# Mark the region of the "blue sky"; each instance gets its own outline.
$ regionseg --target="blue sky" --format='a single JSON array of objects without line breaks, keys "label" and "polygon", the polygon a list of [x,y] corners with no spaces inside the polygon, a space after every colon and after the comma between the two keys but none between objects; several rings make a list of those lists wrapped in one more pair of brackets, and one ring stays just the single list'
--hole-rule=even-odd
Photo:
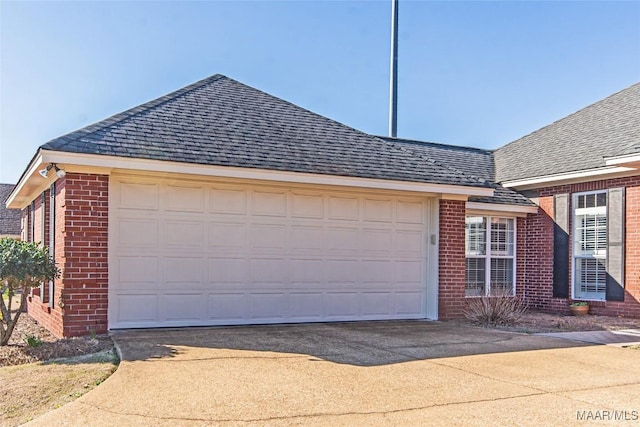
[{"label": "blue sky", "polygon": [[[390,0],[379,1],[215,2],[28,2],[0,1],[0,182],[16,182],[41,143],[162,95],[217,72],[374,135],[387,133],[388,103]],[[535,130],[640,80],[640,2],[434,1],[400,1],[399,100],[398,136],[461,145],[495,148]]]}]

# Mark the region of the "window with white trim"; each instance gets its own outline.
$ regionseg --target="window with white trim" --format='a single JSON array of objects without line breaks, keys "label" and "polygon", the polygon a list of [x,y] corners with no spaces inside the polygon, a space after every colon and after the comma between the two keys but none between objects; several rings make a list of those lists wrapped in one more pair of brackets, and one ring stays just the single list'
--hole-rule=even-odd
[{"label": "window with white trim", "polygon": [[465,223],[466,276],[465,291],[466,296],[484,296],[510,294],[514,294],[515,286],[516,218],[481,216],[467,216]]},{"label": "window with white trim", "polygon": [[607,191],[577,193],[573,195],[574,218],[573,225],[573,260],[574,298],[597,300],[604,300],[606,296],[607,266],[607,240],[608,236],[607,223]]}]

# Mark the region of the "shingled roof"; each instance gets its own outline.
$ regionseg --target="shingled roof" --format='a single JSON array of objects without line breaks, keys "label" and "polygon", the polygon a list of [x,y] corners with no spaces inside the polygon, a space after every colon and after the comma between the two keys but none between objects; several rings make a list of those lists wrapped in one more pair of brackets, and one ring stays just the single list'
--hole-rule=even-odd
[{"label": "shingled roof", "polygon": [[479,187],[490,187],[488,183],[460,171],[432,162],[401,149],[397,145],[356,130],[218,74],[167,95],[46,143],[40,147],[47,150],[214,165],[380,179]]},{"label": "shingled roof", "polygon": [[0,184],[0,236],[19,236],[21,233],[21,211],[18,209],[8,209],[5,202],[13,190],[15,185],[9,184]]},{"label": "shingled roof", "polygon": [[597,168],[605,166],[605,158],[623,155],[640,153],[640,82],[623,90],[496,150],[495,154],[496,180],[500,182],[518,180]]},{"label": "shingled roof", "polygon": [[494,195],[490,197],[472,197],[468,200],[474,202],[535,206],[529,199],[513,190],[505,188],[494,182],[495,178],[493,153],[491,150],[421,141],[407,139],[384,137],[378,137],[395,144],[414,155],[422,157],[450,169],[459,171],[467,175],[474,176],[481,180],[488,182],[494,190]]}]

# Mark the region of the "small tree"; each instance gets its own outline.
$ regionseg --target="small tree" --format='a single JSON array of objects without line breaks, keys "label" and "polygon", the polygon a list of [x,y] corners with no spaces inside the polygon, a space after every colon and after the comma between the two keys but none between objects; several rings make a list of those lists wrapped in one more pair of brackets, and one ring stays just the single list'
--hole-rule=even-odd
[{"label": "small tree", "polygon": [[[55,263],[49,256],[47,248],[39,246],[37,243],[20,241],[8,238],[0,238],[0,346],[7,345],[17,322],[26,305],[26,300],[29,289],[38,285],[42,282],[52,280],[60,276],[60,272]],[[12,297],[21,289],[20,308],[12,314]],[[8,303],[4,301],[4,296],[8,296]]]}]

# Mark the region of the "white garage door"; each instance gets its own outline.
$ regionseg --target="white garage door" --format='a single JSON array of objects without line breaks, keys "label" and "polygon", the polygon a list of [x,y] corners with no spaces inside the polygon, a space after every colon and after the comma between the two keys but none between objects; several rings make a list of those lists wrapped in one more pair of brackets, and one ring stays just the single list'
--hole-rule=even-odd
[{"label": "white garage door", "polygon": [[428,198],[406,197],[391,193],[384,195],[322,189],[156,179],[112,175],[110,189],[109,278],[109,326],[115,328],[307,322],[376,319],[425,318],[426,300]]}]

